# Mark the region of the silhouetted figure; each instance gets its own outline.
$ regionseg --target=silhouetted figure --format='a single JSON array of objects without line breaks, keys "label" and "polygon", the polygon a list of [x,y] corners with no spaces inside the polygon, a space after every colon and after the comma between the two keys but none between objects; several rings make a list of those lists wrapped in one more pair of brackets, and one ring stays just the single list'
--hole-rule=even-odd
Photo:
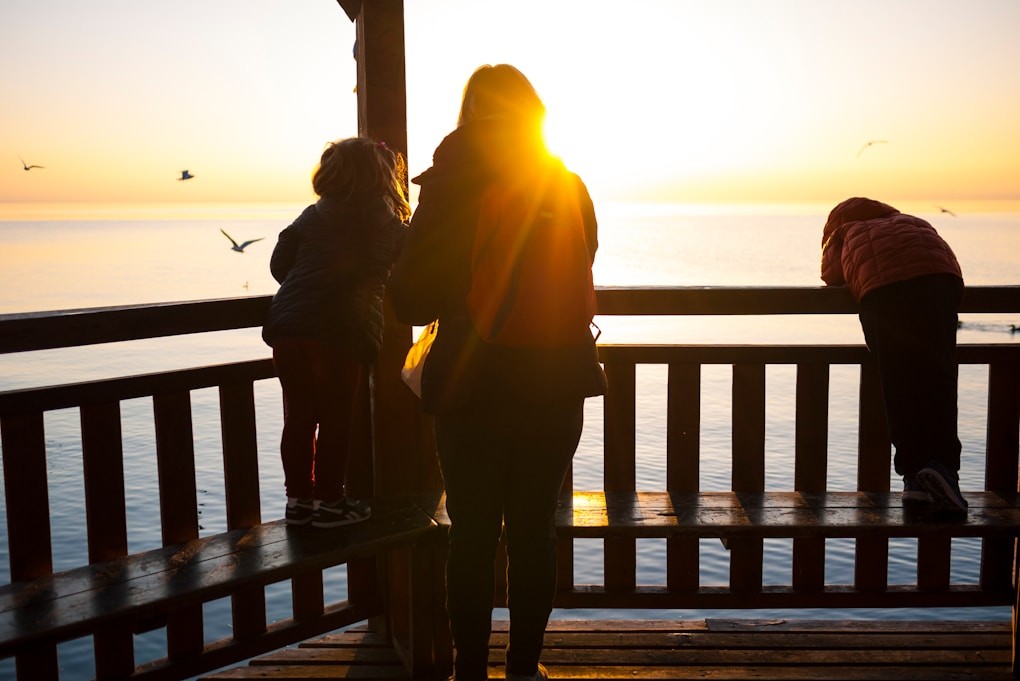
[{"label": "silhouetted figure", "polygon": [[[506,658],[506,678],[515,681],[548,678],[539,658],[556,588],[556,548],[554,518],[557,499],[582,431],[584,397],[605,393],[605,382],[588,322],[579,324],[575,342],[544,347],[515,347],[493,340],[472,316],[473,272],[479,263],[497,261],[487,275],[506,265],[520,274],[522,292],[537,283],[523,273],[542,258],[531,259],[512,248],[501,249],[502,261],[485,245],[488,260],[478,258],[476,234],[492,235],[486,197],[552,172],[564,182],[557,196],[572,205],[584,276],[589,275],[597,244],[595,212],[584,184],[548,154],[540,133],[545,107],[526,76],[506,64],[478,68],[465,86],[458,126],[435,150],[432,167],[413,180],[422,187],[404,248],[390,281],[390,298],[400,321],[421,326],[439,318],[438,334],[423,368],[422,409],[435,415],[436,446],[445,484],[451,528],[447,573],[447,606],[456,652],[456,681],[486,680],[494,589],[494,561],[501,532],[505,533],[508,554],[507,593],[511,623]],[[492,301],[509,310],[510,293],[501,289]],[[561,225],[558,213],[550,212],[548,226]]]},{"label": "silhouetted figure", "polygon": [[890,436],[895,448],[895,470],[904,480],[904,502],[934,501],[937,509],[964,515],[968,507],[958,488],[961,445],[957,433],[957,394],[958,368],[955,356],[959,304],[963,288],[962,272],[953,251],[928,222],[869,198],[851,198],[837,205],[830,214],[823,230],[821,276],[827,285],[846,285],[860,306],[859,316],[867,345],[878,364]]},{"label": "silhouetted figure", "polygon": [[27,164],[19,155],[19,160],[21,160],[23,167],[23,171],[29,171],[33,169],[45,169],[44,166],[32,164],[32,165]]},{"label": "silhouetted figure", "polygon": [[386,282],[398,253],[410,210],[403,187],[404,161],[400,155],[369,139],[353,138],[327,145],[312,179],[313,189],[320,198],[280,233],[270,261],[271,273],[281,286],[272,299],[262,336],[273,349],[273,361],[283,390],[284,414],[281,453],[288,499],[285,516],[287,524],[331,528],[360,521],[370,517],[369,505],[346,496],[345,482],[356,399],[366,367],[374,362],[382,343],[384,324],[383,298]]},{"label": "silhouetted figure", "polygon": [[183,170],[180,177],[177,177],[178,181],[183,181],[193,179],[195,176],[188,171],[190,170]]}]

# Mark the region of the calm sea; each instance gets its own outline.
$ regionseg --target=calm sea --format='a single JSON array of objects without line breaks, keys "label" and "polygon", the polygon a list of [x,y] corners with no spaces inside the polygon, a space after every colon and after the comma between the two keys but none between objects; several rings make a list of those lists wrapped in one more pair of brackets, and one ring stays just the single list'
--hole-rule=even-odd
[{"label": "calm sea", "polygon": [[[270,294],[277,288],[267,265],[277,234],[300,212],[301,205],[23,205],[0,206],[0,314],[20,312]],[[819,238],[829,206],[697,206],[618,204],[599,206],[600,246],[594,274],[598,285],[713,286],[818,286]],[[256,329],[0,357],[0,391],[269,356]],[[863,342],[855,316],[732,318],[600,318],[603,342],[698,343],[792,342],[813,343]],[[944,214],[929,205],[901,207],[930,220],[955,249],[969,285],[1020,284],[1020,204]],[[77,410],[62,410],[45,415],[55,570],[87,564]],[[160,546],[151,400],[131,400],[122,406],[130,551],[140,551]],[[225,530],[217,393],[208,389],[193,394],[194,427],[202,534]],[[730,477],[729,367],[707,366],[702,373],[701,489],[728,489]],[[665,368],[644,365],[638,369],[638,488],[662,490],[665,465]],[[767,488],[792,489],[793,395],[795,376],[791,367],[769,367],[767,375]],[[830,391],[830,488],[853,489],[856,448],[856,368],[834,366]],[[282,404],[275,380],[255,385],[263,519],[281,517],[283,497],[278,451]],[[979,366],[961,369],[960,410],[964,489],[982,487],[986,373]],[[601,399],[588,402],[586,428],[573,466],[578,489],[601,489]],[[964,315],[959,342],[1020,342],[1010,325],[1020,326],[1020,319],[993,315]],[[937,611],[855,611],[852,615],[898,618],[1007,618],[1007,608]],[[639,540],[639,584],[664,584],[665,541]],[[577,540],[574,572],[579,583],[602,584],[601,543]],[[827,542],[827,581],[853,582],[853,545],[849,540]],[[790,584],[790,541],[766,540],[766,584]],[[717,541],[702,543],[701,583],[718,585],[728,580],[728,555]],[[911,582],[916,561],[916,542],[895,539],[890,547],[890,582]],[[975,540],[954,540],[953,579],[977,583],[979,547]],[[74,642],[59,647],[67,679],[89,678],[94,671],[88,647]],[[699,611],[613,612],[557,611],[556,617],[701,617],[734,614]],[[209,641],[229,634],[229,602],[207,604]],[[158,631],[135,639],[139,661],[165,655],[165,641]],[[270,619],[286,617],[291,597],[286,584],[267,589]],[[0,506],[0,584],[9,581],[5,503]],[[826,611],[735,613],[751,616],[847,617],[850,612]],[[346,594],[345,574],[341,568],[329,571],[325,582],[333,598]],[[240,241],[263,238],[237,254],[221,230]],[[0,662],[0,679],[13,674],[10,660]]]}]

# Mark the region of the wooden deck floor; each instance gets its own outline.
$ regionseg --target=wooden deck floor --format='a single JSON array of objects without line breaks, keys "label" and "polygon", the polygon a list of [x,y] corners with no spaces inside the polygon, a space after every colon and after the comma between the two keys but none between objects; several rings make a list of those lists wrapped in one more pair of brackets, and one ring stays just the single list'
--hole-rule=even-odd
[{"label": "wooden deck floor", "polygon": [[[1010,624],[1006,622],[933,622],[711,619],[686,621],[552,621],[548,629],[543,659],[553,680],[594,679],[602,680],[681,679],[871,680],[1010,679]],[[340,678],[383,680],[408,679],[395,655],[376,634],[362,627],[326,636],[255,660],[250,665],[213,674],[203,679],[262,679],[285,680]],[[495,622],[489,679],[503,679],[503,647],[506,643],[506,622]]]}]

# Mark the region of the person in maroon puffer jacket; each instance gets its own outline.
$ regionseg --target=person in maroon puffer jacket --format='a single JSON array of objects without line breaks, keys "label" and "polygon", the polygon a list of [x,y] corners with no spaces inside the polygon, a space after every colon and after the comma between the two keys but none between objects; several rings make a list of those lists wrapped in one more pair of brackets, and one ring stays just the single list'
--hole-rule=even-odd
[{"label": "person in maroon puffer jacket", "polygon": [[963,289],[962,271],[952,249],[928,222],[875,200],[857,197],[845,200],[832,210],[823,229],[821,276],[827,285],[846,285],[859,304],[859,316],[867,345],[878,365],[890,436],[895,448],[894,467],[904,480],[903,498],[904,502],[933,502],[937,510],[964,516],[969,505],[958,490],[961,446],[957,433],[957,395],[958,369],[955,354],[959,304]]}]

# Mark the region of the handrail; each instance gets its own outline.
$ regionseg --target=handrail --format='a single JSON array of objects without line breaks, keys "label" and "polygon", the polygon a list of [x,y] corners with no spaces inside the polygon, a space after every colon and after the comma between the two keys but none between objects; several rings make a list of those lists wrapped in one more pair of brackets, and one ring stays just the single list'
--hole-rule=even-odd
[{"label": "handrail", "polygon": [[[262,326],[271,296],[253,296],[236,298],[10,314],[0,315],[0,354],[68,347]],[[599,315],[765,315],[788,314],[847,314],[856,312],[856,305],[847,290],[840,287],[600,287],[597,291]],[[1020,286],[972,286],[966,288],[960,310],[966,313],[1020,313]]]},{"label": "handrail", "polygon": [[[86,505],[101,522],[89,531],[89,552],[117,557],[127,553],[123,473],[111,475],[124,458],[119,433],[121,401],[152,395],[161,504],[167,504],[165,536],[195,538],[197,530],[190,392],[218,385],[222,424],[228,528],[260,523],[256,458],[254,382],[275,376],[271,359],[262,359],[47,386],[0,390],[0,421],[4,421],[4,459],[19,461],[6,475],[9,508],[18,508],[16,534],[9,537],[13,573],[25,580],[52,572],[49,537],[44,411],[81,407],[83,467],[104,475],[86,476]],[[765,367],[778,364],[796,364],[797,475],[824,489],[829,367],[839,364],[861,365],[858,487],[864,490],[888,490],[889,452],[864,344],[766,344],[600,344],[599,355],[616,389],[605,401],[604,463],[615,492],[635,492],[637,366],[652,364],[668,365],[666,492],[696,491],[698,450],[700,366],[715,364],[733,365],[733,468],[742,472],[733,490],[758,490],[764,470]],[[605,586],[579,584],[573,579],[570,542],[561,540],[560,607],[877,607],[888,603],[875,594],[890,595],[897,606],[998,604],[1012,598],[1008,588],[1013,541],[1007,537],[983,538],[981,585],[972,586],[949,583],[949,538],[926,537],[918,544],[935,568],[919,574],[916,587],[887,583],[888,547],[883,538],[861,537],[854,552],[870,557],[849,586],[825,583],[823,540],[813,537],[794,539],[795,583],[783,589],[761,584],[761,539],[731,541],[731,585],[723,587],[697,584],[698,549],[688,536],[667,539],[667,587],[636,583],[634,537],[610,537],[605,540]],[[254,297],[0,315],[0,354],[259,327],[263,322],[271,297]],[[817,287],[598,288],[600,315],[720,315],[853,314],[858,308],[845,289]],[[207,644],[199,662],[183,662],[177,651],[203,648],[192,631],[202,623],[199,611],[177,613],[168,626],[168,659],[155,663],[153,675],[225,662],[232,645],[247,652],[335,623],[336,612],[322,602],[321,578],[294,574],[294,628],[281,632],[264,622],[264,597],[244,591],[234,594],[234,619],[244,623],[233,643]],[[1017,343],[960,344],[957,355],[960,364],[987,364],[989,369],[987,476],[995,488],[1015,489],[1018,349]],[[985,286],[965,289],[962,313],[1020,313],[1020,286]],[[390,616],[405,617],[416,592],[431,599],[439,570],[431,557],[420,556],[430,577],[421,577],[388,608]],[[383,460],[382,468],[421,467],[428,450],[399,446]],[[102,632],[105,664],[131,669],[116,650],[129,644],[130,632]],[[369,584],[376,571],[367,569],[356,574],[359,584]],[[356,608],[343,610],[344,618],[366,615]],[[392,422],[403,414],[384,410]]]}]

